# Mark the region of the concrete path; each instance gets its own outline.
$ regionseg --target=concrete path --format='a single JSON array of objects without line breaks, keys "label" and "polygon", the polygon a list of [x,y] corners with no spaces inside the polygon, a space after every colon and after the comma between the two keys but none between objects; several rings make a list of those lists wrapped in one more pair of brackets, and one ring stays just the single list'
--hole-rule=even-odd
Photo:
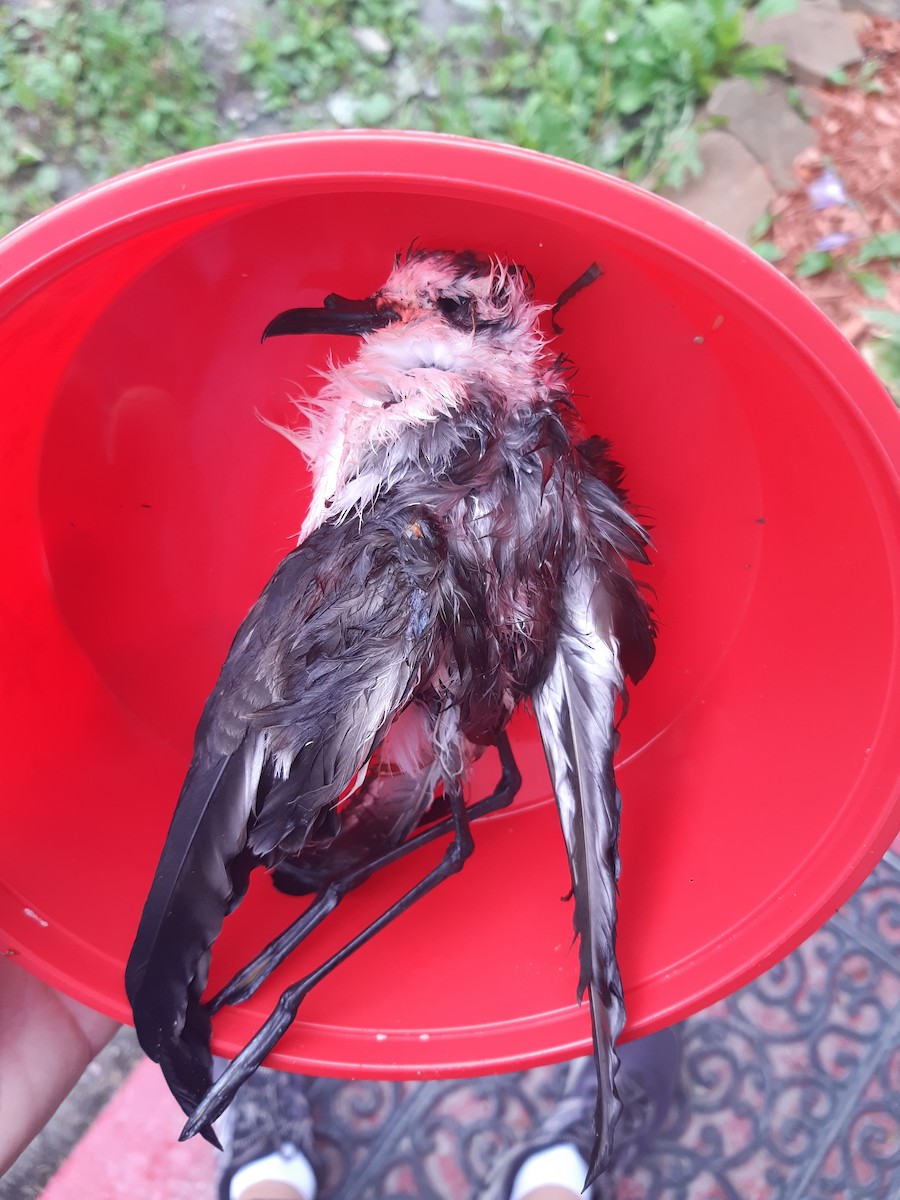
[{"label": "concrete path", "polygon": [[699,155],[704,167],[703,174],[682,188],[665,190],[663,194],[741,241],[748,241],[750,228],[776,196],[776,190],[796,187],[791,165],[798,154],[815,144],[815,134],[805,119],[815,103],[815,90],[834,73],[860,60],[861,53],[855,34],[868,11],[900,17],[900,0],[855,0],[849,12],[836,0],[797,0],[796,11],[757,23],[748,17],[748,39],[755,45],[779,44],[784,46],[790,77],[787,81],[773,77],[759,88],[743,79],[726,80],[715,89],[697,125],[715,124],[699,134]]}]

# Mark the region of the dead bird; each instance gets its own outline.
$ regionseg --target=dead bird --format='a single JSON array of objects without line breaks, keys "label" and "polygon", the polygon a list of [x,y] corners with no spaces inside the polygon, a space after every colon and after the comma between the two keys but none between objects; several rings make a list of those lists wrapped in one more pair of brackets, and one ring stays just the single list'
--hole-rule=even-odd
[{"label": "dead bird", "polygon": [[[305,423],[288,434],[309,460],[314,487],[299,546],[285,557],[239,630],[198,725],[193,755],[125,973],[139,1039],[189,1117],[182,1138],[200,1132],[214,1142],[211,1124],[284,1033],[311,987],[377,931],[462,865],[473,849],[472,820],[511,802],[521,782],[505,730],[517,705],[531,703],[539,725],[570,861],[580,968],[577,995],[590,995],[598,1085],[591,1181],[606,1167],[619,1110],[615,1043],[625,1019],[615,948],[619,797],[612,767],[627,679],[639,681],[653,661],[656,624],[630,564],[647,562],[648,533],[626,504],[621,473],[604,439],[584,436],[574,404],[567,361],[549,351],[531,276],[523,267],[477,253],[413,249],[398,257],[384,286],[361,302],[330,295],[322,308],[291,309],[273,319],[263,336],[342,332],[362,337],[357,357],[329,369],[322,391],[303,405]],[[453,835],[438,866],[335,956],[284,992],[272,1016],[213,1085],[210,1052],[210,1013],[247,997],[341,898],[380,867],[447,832]],[[306,912],[211,1001],[203,1001],[212,946],[257,865],[270,868],[282,889],[314,896]],[[469,765],[491,745],[500,753],[501,779],[492,795],[466,805],[462,787]],[[595,266],[560,297],[559,305],[600,273]]]}]

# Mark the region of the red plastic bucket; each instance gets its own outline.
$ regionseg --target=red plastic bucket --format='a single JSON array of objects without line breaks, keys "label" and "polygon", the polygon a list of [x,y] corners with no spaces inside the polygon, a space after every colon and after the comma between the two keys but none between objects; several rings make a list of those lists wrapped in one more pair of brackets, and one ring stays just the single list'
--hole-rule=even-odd
[{"label": "red plastic bucket", "polygon": [[[307,495],[300,457],[257,417],[286,418],[292,393],[314,388],[329,351],[354,353],[349,342],[290,338],[259,346],[262,327],[280,309],[319,302],[326,291],[365,295],[383,282],[395,252],[411,243],[485,250],[528,265],[542,300],[552,300],[595,259],[605,275],[567,308],[559,346],[580,367],[576,385],[590,429],[611,437],[634,499],[654,521],[659,660],[632,697],[619,766],[624,802],[619,950],[633,1036],[673,1022],[751,978],[797,944],[855,888],[885,850],[897,825],[900,423],[889,399],[856,354],[799,293],[746,249],[658,198],[584,168],[507,147],[421,134],[295,135],[216,147],[128,174],[57,207],[0,243],[0,371],[2,402],[3,808],[0,866],[0,949],[69,993],[127,1020],[121,973],[190,752],[193,726],[237,625],[300,527]],[[467,866],[316,989],[271,1062],[318,1072],[388,1077],[475,1072],[547,1061],[589,1048],[589,1014],[578,1008],[566,861],[537,737],[524,717],[514,731],[526,785],[514,808],[476,828],[476,853]],[[227,1054],[247,1040],[287,980],[347,937],[441,852],[437,846],[365,886],[250,1003],[217,1019],[215,1048]],[[216,948],[213,985],[292,918],[298,906],[259,875]],[[492,760],[475,787],[493,784]]]}]

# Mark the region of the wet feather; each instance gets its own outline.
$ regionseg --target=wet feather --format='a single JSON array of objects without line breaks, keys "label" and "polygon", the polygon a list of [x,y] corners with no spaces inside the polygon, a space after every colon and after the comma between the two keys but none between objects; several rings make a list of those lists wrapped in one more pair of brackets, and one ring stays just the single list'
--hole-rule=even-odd
[{"label": "wet feather", "polygon": [[[517,705],[534,701],[571,863],[579,953],[579,991],[590,995],[599,1086],[593,1175],[607,1162],[617,1113],[614,1042],[625,1020],[614,950],[619,800],[613,773],[617,707],[624,699],[624,678],[640,679],[652,661],[655,630],[649,606],[631,574],[632,564],[647,562],[645,528],[626,506],[619,469],[601,438],[583,438],[571,394],[571,365],[547,351],[530,275],[523,268],[479,255],[414,249],[398,259],[387,283],[358,310],[380,315],[354,358],[330,367],[320,395],[297,401],[303,427],[284,431],[308,458],[314,487],[299,547],[282,562],[238,633],[198,728],[195,751],[129,961],[127,983],[141,1044],[158,1061],[185,1112],[194,1109],[209,1084],[209,1019],[201,1001],[212,945],[256,866],[272,867],[290,891],[317,891],[408,838],[484,748],[499,742]],[[355,302],[332,298],[350,320]],[[309,310],[295,310],[290,327],[307,322]]]}]

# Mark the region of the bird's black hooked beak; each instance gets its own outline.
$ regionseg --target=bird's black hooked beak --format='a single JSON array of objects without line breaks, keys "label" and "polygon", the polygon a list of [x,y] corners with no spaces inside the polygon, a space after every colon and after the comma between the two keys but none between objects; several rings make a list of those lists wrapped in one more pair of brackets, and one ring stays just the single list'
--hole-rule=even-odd
[{"label": "bird's black hooked beak", "polygon": [[399,319],[399,314],[383,303],[379,305],[374,297],[354,301],[331,292],[325,299],[322,308],[298,308],[286,310],[275,317],[266,327],[262,335],[263,343],[268,337],[301,334],[326,334],[361,335],[382,328]]}]

